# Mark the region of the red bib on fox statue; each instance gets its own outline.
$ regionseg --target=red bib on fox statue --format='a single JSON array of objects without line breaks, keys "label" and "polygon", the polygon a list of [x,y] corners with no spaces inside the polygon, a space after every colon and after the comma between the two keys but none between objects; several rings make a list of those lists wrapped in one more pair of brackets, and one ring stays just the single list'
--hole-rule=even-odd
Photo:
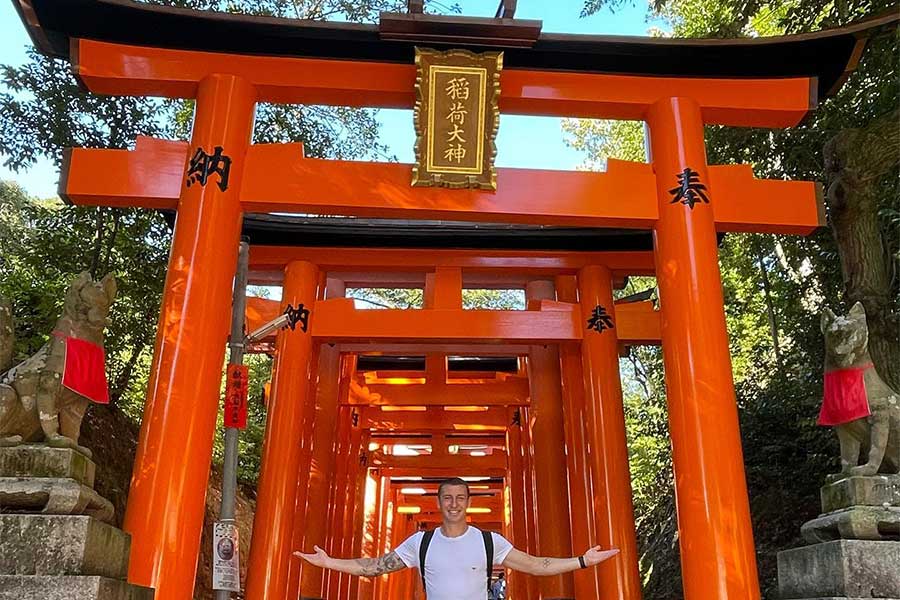
[{"label": "red bib on fox statue", "polygon": [[88,341],[65,335],[59,332],[53,332],[57,336],[63,338],[66,345],[65,364],[62,379],[63,386],[98,404],[110,404],[105,368],[105,357],[104,350],[101,346]]},{"label": "red bib on fox statue", "polygon": [[871,412],[867,398],[864,380],[864,371],[874,366],[870,363],[862,366],[827,371],[824,375],[824,397],[818,420],[818,425],[829,426],[844,424],[871,415]]}]

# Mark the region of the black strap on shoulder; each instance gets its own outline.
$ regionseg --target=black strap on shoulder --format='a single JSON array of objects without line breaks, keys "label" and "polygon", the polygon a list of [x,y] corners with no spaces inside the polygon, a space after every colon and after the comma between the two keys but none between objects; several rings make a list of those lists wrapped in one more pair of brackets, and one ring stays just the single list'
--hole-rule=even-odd
[{"label": "black strap on shoulder", "polygon": [[487,573],[487,588],[490,593],[493,566],[494,546],[491,532],[487,531],[482,531],[486,555]]},{"label": "black strap on shoulder", "polygon": [[425,562],[427,551],[436,530],[431,530],[424,533],[419,550],[419,568],[423,586],[423,590],[427,591],[425,579]]}]

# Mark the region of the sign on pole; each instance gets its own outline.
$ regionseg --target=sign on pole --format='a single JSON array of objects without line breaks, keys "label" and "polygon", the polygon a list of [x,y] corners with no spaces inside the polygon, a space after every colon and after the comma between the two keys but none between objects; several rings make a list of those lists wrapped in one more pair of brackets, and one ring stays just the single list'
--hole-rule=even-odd
[{"label": "sign on pole", "polygon": [[239,543],[239,533],[235,521],[219,521],[214,523],[213,538],[213,561],[212,568],[213,590],[240,592]]},{"label": "sign on pole", "polygon": [[245,429],[247,421],[248,378],[248,369],[247,365],[229,364],[227,371],[223,420],[225,427]]}]

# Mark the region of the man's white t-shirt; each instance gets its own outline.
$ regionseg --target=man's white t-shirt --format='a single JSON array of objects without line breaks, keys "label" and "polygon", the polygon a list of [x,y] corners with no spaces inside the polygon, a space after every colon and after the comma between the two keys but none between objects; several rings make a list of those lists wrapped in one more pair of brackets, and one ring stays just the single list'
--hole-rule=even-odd
[{"label": "man's white t-shirt", "polygon": [[[486,555],[481,531],[470,525],[463,535],[453,538],[444,537],[440,528],[436,529],[427,551],[424,575],[428,600],[485,600],[487,593]],[[419,568],[419,550],[425,532],[417,532],[408,538],[394,551],[407,567]],[[494,551],[493,561],[495,565],[501,564],[513,548],[512,544],[501,535],[492,532]]]}]

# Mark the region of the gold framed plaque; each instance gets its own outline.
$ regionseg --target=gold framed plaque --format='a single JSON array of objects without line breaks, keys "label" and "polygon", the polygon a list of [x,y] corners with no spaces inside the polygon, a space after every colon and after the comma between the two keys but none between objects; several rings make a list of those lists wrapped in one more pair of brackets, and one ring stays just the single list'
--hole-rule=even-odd
[{"label": "gold framed plaque", "polygon": [[494,166],[496,151],[495,139],[499,124],[500,77],[503,52],[490,52],[478,54],[464,50],[438,51],[416,48],[416,102],[414,113],[416,136],[415,152],[416,162],[413,168],[412,185],[496,190],[496,172]]}]

